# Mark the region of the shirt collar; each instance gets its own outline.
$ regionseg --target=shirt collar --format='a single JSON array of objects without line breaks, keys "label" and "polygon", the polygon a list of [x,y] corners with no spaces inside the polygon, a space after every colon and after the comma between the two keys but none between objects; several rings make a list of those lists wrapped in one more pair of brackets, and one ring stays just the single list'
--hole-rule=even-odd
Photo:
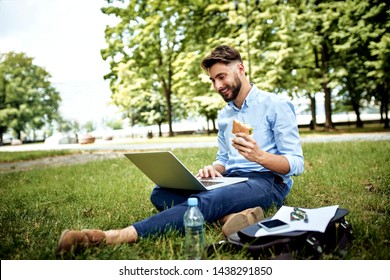
[{"label": "shirt collar", "polygon": [[236,111],[240,111],[241,110],[249,107],[252,102],[251,102],[255,97],[257,91],[258,93],[258,88],[253,84],[251,82],[251,89],[248,94],[244,101],[241,109],[237,108],[234,103],[234,101],[230,101],[229,100],[228,105]]}]

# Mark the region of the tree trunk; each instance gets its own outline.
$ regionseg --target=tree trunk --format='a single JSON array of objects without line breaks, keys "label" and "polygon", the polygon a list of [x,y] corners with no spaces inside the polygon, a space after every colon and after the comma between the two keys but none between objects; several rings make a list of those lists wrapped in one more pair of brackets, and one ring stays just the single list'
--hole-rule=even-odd
[{"label": "tree trunk", "polygon": [[167,91],[165,95],[166,96],[167,108],[168,119],[169,133],[169,137],[173,137],[174,135],[172,125],[172,110],[171,97],[170,99],[171,94],[170,90]]},{"label": "tree trunk", "polygon": [[385,82],[382,88],[382,86],[381,85],[382,93],[381,91],[382,96],[381,107],[383,107],[384,112],[385,116],[384,121],[384,129],[386,129],[390,128],[388,112],[389,98],[389,86],[387,82]]},{"label": "tree trunk", "polygon": [[17,129],[16,133],[17,135],[17,139],[22,140],[21,137],[21,135],[22,131],[18,129]]},{"label": "tree trunk", "polygon": [[364,125],[360,117],[360,108],[358,104],[357,103],[357,102],[352,101],[352,103],[353,109],[355,113],[357,118],[356,123],[356,128],[363,128],[364,126]]},{"label": "tree trunk", "polygon": [[334,128],[334,126],[332,122],[332,118],[331,99],[331,94],[330,90],[327,86],[327,83],[323,83],[322,85],[324,90],[325,104],[325,121],[324,126],[325,130],[329,130]]},{"label": "tree trunk", "polygon": [[[169,130],[169,137],[173,137],[174,135],[172,125],[172,106],[171,102],[172,86],[172,64],[170,64],[172,63],[168,64],[168,73],[166,78],[165,78],[161,76],[160,79],[162,83],[167,105],[167,115]],[[159,58],[159,67],[163,67],[162,55]]]},{"label": "tree trunk", "polygon": [[217,133],[216,123],[215,120],[217,119],[213,118],[212,117],[213,131],[215,133]]},{"label": "tree trunk", "polygon": [[308,94],[309,100],[310,98],[311,115],[310,130],[316,130],[317,126],[316,115],[316,101],[315,94],[311,95],[312,94]]},{"label": "tree trunk", "polygon": [[207,129],[207,134],[210,134],[211,132],[210,128],[209,123],[210,118],[206,115]]},{"label": "tree trunk", "polygon": [[324,92],[325,104],[324,103],[325,109],[325,122],[324,126],[325,130],[329,130],[334,128],[334,126],[332,122],[332,118],[331,97],[331,91],[328,86],[328,79],[327,75],[328,71],[328,63],[329,59],[328,48],[325,41],[321,45],[321,65],[322,75],[324,80],[321,84]]},{"label": "tree trunk", "polygon": [[380,123],[384,123],[384,115],[385,111],[384,107],[384,103],[381,99],[380,104]]}]

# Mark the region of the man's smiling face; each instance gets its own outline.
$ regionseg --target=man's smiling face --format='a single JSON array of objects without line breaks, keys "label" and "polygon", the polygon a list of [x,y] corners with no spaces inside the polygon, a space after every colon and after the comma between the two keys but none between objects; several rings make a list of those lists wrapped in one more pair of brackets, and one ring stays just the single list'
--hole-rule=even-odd
[{"label": "man's smiling face", "polygon": [[223,63],[219,62],[209,68],[209,71],[208,71],[211,82],[212,81],[214,89],[219,93],[226,102],[232,101],[236,99],[241,89],[242,85],[239,75],[239,64],[234,62],[227,65]]}]

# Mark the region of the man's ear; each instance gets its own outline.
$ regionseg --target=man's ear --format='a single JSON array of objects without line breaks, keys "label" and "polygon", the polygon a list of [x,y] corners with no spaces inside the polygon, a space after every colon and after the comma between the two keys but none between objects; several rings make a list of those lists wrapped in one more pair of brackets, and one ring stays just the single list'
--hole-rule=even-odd
[{"label": "man's ear", "polygon": [[245,75],[245,68],[243,63],[237,63],[237,69],[240,74]]}]

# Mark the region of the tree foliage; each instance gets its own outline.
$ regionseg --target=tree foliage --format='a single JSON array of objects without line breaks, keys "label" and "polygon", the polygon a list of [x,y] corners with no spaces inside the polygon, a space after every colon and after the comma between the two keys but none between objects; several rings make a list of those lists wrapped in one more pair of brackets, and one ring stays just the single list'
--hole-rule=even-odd
[{"label": "tree foliage", "polygon": [[277,93],[287,93],[293,97],[310,99],[313,123],[316,124],[315,94],[323,92],[325,101],[325,129],[333,129],[332,112],[339,106],[348,107],[354,110],[358,118],[357,126],[362,126],[360,119],[360,109],[373,101],[380,105],[384,116],[385,127],[388,127],[389,80],[390,20],[389,6],[385,1],[373,0],[320,1],[316,0],[291,1],[265,0],[165,1],[142,0],[134,1],[119,1],[109,0],[102,10],[105,14],[117,17],[119,21],[116,26],[108,26],[106,30],[107,49],[102,50],[102,57],[111,64],[111,72],[105,76],[111,81],[112,99],[119,106],[136,122],[146,122],[141,119],[156,109],[140,105],[140,99],[148,100],[152,96],[165,103],[157,118],[148,118],[150,122],[169,124],[171,136],[173,119],[185,116],[172,103],[172,98],[176,97],[177,103],[187,108],[186,115],[202,115],[208,120],[214,121],[223,103],[215,101],[207,74],[203,73],[199,65],[202,58],[214,47],[221,44],[230,44],[242,53],[248,76],[251,81],[263,89]]},{"label": "tree foliage", "polygon": [[61,99],[59,94],[49,81],[51,75],[43,68],[34,64],[32,58],[23,53],[17,53],[12,52],[5,54],[0,54],[0,139],[2,142],[2,136],[8,129],[12,129],[20,140],[22,132],[26,133],[29,129],[34,130],[42,128],[44,125],[50,123],[58,117],[57,112]]},{"label": "tree foliage", "polygon": [[[388,89],[389,81],[388,77],[389,73],[387,68],[390,62],[388,58],[390,46],[386,41],[389,36],[389,9],[387,3],[380,1],[349,1],[335,2],[333,5],[338,15],[337,28],[337,32],[333,32],[330,37],[334,50],[335,54],[338,58],[335,62],[334,67],[335,71],[332,74],[334,81],[334,86],[340,88],[339,94],[344,104],[351,106],[357,116],[357,126],[362,128],[363,124],[360,118],[360,111],[362,107],[373,99],[381,103],[383,109],[388,106],[388,98],[389,94]],[[385,128],[389,128],[388,118],[386,116]],[[387,109],[382,112],[387,114]]]}]

